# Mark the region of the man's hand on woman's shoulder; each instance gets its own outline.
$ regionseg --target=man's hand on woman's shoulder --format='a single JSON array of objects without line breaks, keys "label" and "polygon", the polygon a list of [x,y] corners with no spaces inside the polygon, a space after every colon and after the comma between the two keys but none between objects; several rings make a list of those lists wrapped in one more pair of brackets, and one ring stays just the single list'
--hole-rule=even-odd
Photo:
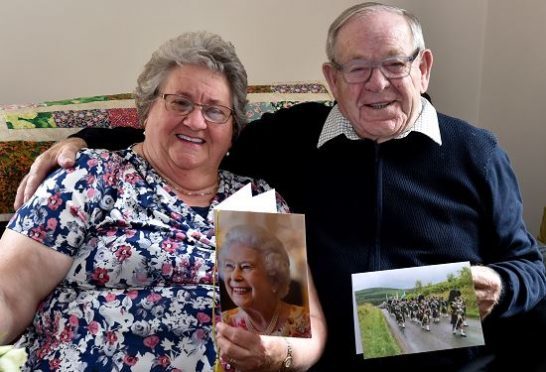
[{"label": "man's hand on woman's shoulder", "polygon": [[55,168],[59,166],[65,168],[74,166],[76,153],[82,148],[86,146],[86,142],[80,138],[69,138],[56,143],[36,158],[33,163],[29,171],[22,180],[18,187],[16,197],[14,203],[14,208],[17,209],[33,195],[37,188],[47,175]]}]

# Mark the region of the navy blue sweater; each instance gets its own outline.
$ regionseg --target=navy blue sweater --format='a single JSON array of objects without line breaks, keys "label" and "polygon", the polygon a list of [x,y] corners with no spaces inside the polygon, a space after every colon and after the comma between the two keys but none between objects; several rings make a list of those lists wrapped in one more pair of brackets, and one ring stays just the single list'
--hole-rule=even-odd
[{"label": "navy blue sweater", "polygon": [[[328,324],[328,337],[326,350],[315,370],[331,371],[343,366],[342,370],[374,370],[380,368],[444,367],[449,370],[457,367],[483,352],[483,348],[468,348],[363,361],[362,355],[355,355],[353,323],[351,274],[372,271],[464,261],[488,265],[500,273],[505,287],[502,300],[486,323],[531,309],[546,294],[546,281],[542,259],[535,241],[525,228],[522,216],[522,204],[516,179],[506,155],[490,132],[472,126],[460,120],[439,114],[440,129],[443,142],[441,146],[422,134],[413,132],[405,138],[378,144],[369,140],[351,141],[341,135],[317,149],[318,138],[330,108],[317,103],[304,103],[263,117],[245,128],[222,166],[237,173],[265,179],[283,195],[293,211],[306,214],[309,263]],[[125,132],[119,137],[111,137],[110,142],[124,147],[131,140],[141,140],[139,132],[130,137]],[[104,138],[103,132],[88,131],[84,137],[91,146],[100,146],[103,142],[93,143],[95,138]]]}]

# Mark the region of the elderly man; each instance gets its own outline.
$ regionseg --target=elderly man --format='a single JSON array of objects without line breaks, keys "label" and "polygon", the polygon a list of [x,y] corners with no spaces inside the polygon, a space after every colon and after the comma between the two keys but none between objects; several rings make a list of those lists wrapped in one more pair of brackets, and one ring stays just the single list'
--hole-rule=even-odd
[{"label": "elderly man", "polygon": [[[345,10],[330,26],[327,43],[328,62],[323,64],[323,72],[336,100],[333,109],[317,103],[307,103],[266,115],[246,128],[224,162],[224,166],[238,173],[264,178],[284,196],[294,212],[305,213],[308,233],[308,259],[328,324],[328,343],[316,370],[373,370],[379,368],[432,368],[477,370],[491,360],[483,355],[490,350],[486,347],[468,348],[367,360],[355,353],[352,305],[351,274],[356,273],[470,260],[481,317],[486,319],[484,325],[531,310],[546,294],[546,276],[537,243],[527,231],[522,218],[522,204],[516,179],[507,156],[490,133],[460,120],[440,114],[422,95],[427,90],[433,59],[432,52],[426,48],[420,24],[414,16],[399,8],[373,3],[363,3]],[[82,139],[70,139],[55,146],[39,158],[33,169],[26,195],[35,187],[36,181],[56,162],[69,166]],[[91,146],[102,146],[103,130],[88,130],[79,135]],[[138,140],[142,133],[113,137],[109,145],[126,146],[129,140]],[[228,330],[225,337],[238,337],[237,330]],[[22,199],[23,189],[21,185],[18,202]]]}]

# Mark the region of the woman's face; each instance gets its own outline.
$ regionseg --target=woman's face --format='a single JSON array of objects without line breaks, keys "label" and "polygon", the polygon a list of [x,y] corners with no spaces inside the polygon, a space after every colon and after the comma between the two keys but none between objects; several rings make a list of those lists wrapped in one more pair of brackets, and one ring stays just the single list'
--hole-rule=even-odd
[{"label": "woman's face", "polygon": [[[184,116],[166,109],[165,100],[159,96],[152,105],[146,123],[146,136],[144,144],[147,154],[152,157],[154,165],[159,166],[164,172],[176,172],[182,170],[197,170],[206,172],[216,172],[222,159],[230,148],[233,130],[233,115],[223,124],[208,123],[203,117],[200,107],[195,106],[192,112]],[[170,72],[160,90],[159,94],[178,94],[197,104],[220,105],[232,108],[232,97],[228,82],[224,75],[202,66],[191,65],[177,66]]]},{"label": "woman's face", "polygon": [[273,305],[277,301],[277,297],[267,275],[264,263],[260,253],[256,250],[243,245],[233,245],[224,257],[221,269],[222,270],[226,289],[234,304],[244,309],[255,309],[262,308]]}]

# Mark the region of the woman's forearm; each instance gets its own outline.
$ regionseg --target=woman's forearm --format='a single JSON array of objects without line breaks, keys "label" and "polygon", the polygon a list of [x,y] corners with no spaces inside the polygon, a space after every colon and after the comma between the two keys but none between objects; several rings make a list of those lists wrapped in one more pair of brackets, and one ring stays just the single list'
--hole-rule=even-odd
[{"label": "woman's forearm", "polygon": [[[23,313],[14,312],[14,307],[9,304],[14,301],[7,297],[3,288],[0,288],[0,345],[10,344],[22,333],[26,326],[32,319],[33,311],[31,315],[26,309],[21,309]],[[30,321],[28,319],[30,314]]]},{"label": "woman's forearm", "polygon": [[290,345],[292,359],[289,371],[306,371],[314,365],[319,359],[322,354],[326,340],[327,332],[325,320],[311,276],[309,275],[309,298],[312,338],[306,338],[292,337],[286,338],[282,337],[262,336],[262,341],[267,354],[267,362],[264,371],[277,371],[282,370],[283,363],[286,359],[288,355],[288,345]]},{"label": "woman's forearm", "polygon": [[12,316],[11,316],[6,305],[5,297],[0,287],[0,345],[4,345],[9,343],[11,339],[8,324],[10,324]]},{"label": "woman's forearm", "polygon": [[0,344],[12,343],[24,330],[32,322],[39,302],[48,295],[65,276],[72,264],[72,258],[48,248],[37,242],[19,233],[6,229],[0,241]]},{"label": "woman's forearm", "polygon": [[293,363],[292,370],[297,371],[305,371],[318,361],[323,351],[326,340],[327,334],[326,324],[322,310],[311,275],[309,273],[309,295],[312,339],[298,338],[291,338],[287,340],[291,344],[292,350],[292,354]]}]

